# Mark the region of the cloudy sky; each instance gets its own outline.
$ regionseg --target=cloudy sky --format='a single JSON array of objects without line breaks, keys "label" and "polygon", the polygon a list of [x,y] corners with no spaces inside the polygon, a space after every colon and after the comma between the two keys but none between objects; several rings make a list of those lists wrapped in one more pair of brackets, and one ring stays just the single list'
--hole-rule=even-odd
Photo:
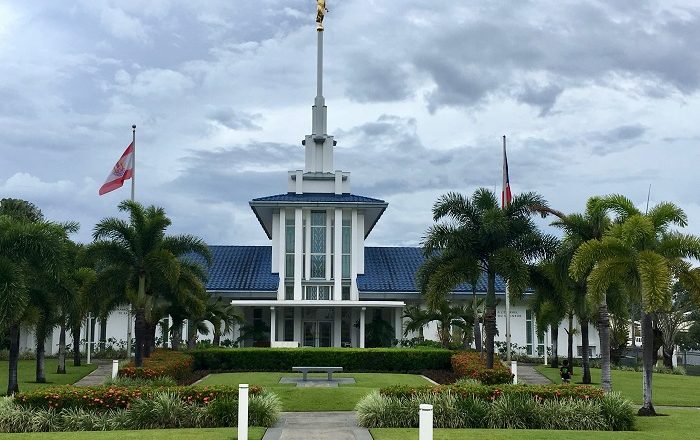
[{"label": "cloudy sky", "polygon": [[[622,192],[643,207],[651,183],[651,202],[667,200],[680,204],[690,216],[689,232],[700,233],[697,167],[700,163],[700,4],[695,1],[516,1],[328,0],[325,40],[325,94],[329,110],[329,131],[337,140],[335,167],[351,172],[354,193],[388,200],[390,206],[368,240],[375,245],[415,245],[431,222],[430,208],[437,196],[449,190],[469,193],[479,186],[501,189],[501,135],[508,134],[511,181],[514,192],[537,191],[564,212],[580,211],[590,195]],[[0,197],[20,197],[36,203],[51,220],[77,220],[83,225],[77,239],[88,241],[94,224],[101,218],[117,214],[116,205],[130,194],[127,186],[99,198],[96,191],[131,138],[131,123],[137,124],[138,166],[137,199],[163,206],[173,219],[172,231],[199,234],[210,244],[266,244],[266,237],[247,203],[252,198],[286,192],[286,171],[303,167],[302,138],[311,131],[310,109],[315,92],[315,0],[71,0],[0,0]]]}]

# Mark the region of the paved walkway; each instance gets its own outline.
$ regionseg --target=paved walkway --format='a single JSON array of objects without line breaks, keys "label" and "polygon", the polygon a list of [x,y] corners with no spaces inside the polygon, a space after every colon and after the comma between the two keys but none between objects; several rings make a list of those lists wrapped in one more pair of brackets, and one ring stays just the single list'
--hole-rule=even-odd
[{"label": "paved walkway", "polygon": [[112,369],[112,360],[93,360],[92,363],[97,365],[97,368],[74,384],[76,386],[96,386],[103,385],[106,380],[111,377]]},{"label": "paved walkway", "polygon": [[534,369],[535,365],[521,364],[519,363],[517,367],[518,377],[518,383],[534,385],[545,385],[553,383],[549,379]]},{"label": "paved walkway", "polygon": [[356,412],[283,412],[274,427],[268,429],[262,440],[326,440],[330,439],[337,440],[373,440],[368,429],[357,427]]}]

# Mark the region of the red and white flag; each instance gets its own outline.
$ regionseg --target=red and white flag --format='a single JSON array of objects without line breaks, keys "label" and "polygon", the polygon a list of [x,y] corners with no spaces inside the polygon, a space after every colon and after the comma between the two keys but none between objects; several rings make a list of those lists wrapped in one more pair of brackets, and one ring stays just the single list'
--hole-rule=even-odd
[{"label": "red and white flag", "polygon": [[507,207],[510,203],[512,199],[512,195],[509,180],[508,164],[507,160],[506,147],[506,138],[507,137],[503,136],[503,178],[502,201],[502,206],[503,208]]},{"label": "red and white flag", "polygon": [[132,142],[127,148],[117,162],[108,176],[105,182],[99,190],[99,195],[102,195],[114,190],[123,186],[124,181],[133,177],[134,161],[134,143]]}]

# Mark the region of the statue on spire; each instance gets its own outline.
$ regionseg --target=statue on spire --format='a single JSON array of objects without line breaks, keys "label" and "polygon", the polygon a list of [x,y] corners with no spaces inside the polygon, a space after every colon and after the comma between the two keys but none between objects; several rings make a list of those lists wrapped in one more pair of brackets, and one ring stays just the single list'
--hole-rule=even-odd
[{"label": "statue on spire", "polygon": [[319,31],[323,31],[324,27],[323,26],[323,22],[325,15],[325,13],[329,11],[326,7],[326,1],[324,0],[317,0],[317,17],[316,15],[317,29]]}]

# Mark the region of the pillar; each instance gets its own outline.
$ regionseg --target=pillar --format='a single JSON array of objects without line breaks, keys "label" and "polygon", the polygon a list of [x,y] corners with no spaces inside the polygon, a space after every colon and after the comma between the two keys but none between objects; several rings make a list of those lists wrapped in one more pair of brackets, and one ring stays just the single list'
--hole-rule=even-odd
[{"label": "pillar", "polygon": [[278,253],[277,259],[278,261],[278,266],[279,282],[277,300],[285,300],[285,281],[286,273],[285,275],[286,265],[286,210],[281,207],[279,215],[279,228],[278,232],[279,236],[279,240],[277,241],[279,248],[277,249]]},{"label": "pillar", "polygon": [[306,209],[303,213],[304,222],[305,226],[306,234],[304,238],[304,279],[308,280],[312,277],[310,276],[311,270],[311,212]]},{"label": "pillar", "polygon": [[403,323],[402,316],[403,308],[394,308],[394,320],[395,338],[397,341],[397,346],[400,346],[400,342],[403,336]]},{"label": "pillar", "polygon": [[358,268],[357,260],[358,256],[357,236],[358,232],[358,214],[356,209],[353,209],[351,216],[351,255],[350,259],[351,261],[351,281],[350,298],[354,301],[359,301],[359,296],[356,283]]},{"label": "pillar", "polygon": [[294,212],[295,218],[295,236],[294,269],[294,300],[302,300],[302,269],[303,265],[302,261],[303,251],[303,229],[302,225],[303,217],[301,208],[296,208]]},{"label": "pillar", "polygon": [[270,307],[270,346],[274,346],[273,345],[276,339],[276,328],[277,320],[275,307]]},{"label": "pillar", "polygon": [[334,288],[333,290],[334,300],[338,301],[342,300],[342,208],[335,208],[334,229],[334,257],[333,270]]},{"label": "pillar", "polygon": [[334,307],[334,318],[333,341],[333,347],[341,347],[342,319],[342,309],[339,307]]},{"label": "pillar", "polygon": [[359,344],[360,348],[365,348],[365,335],[366,307],[362,307],[360,311],[360,339]]}]

